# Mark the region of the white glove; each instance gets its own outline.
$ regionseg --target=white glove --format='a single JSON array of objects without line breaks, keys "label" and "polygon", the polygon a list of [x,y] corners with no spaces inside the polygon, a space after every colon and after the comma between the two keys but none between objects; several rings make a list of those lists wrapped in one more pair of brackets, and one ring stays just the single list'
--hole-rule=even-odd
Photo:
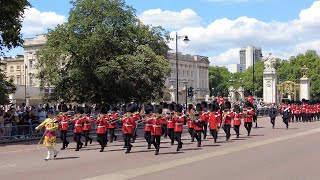
[{"label": "white glove", "polygon": [[39,130],[39,129],[38,125],[35,129],[35,130]]}]

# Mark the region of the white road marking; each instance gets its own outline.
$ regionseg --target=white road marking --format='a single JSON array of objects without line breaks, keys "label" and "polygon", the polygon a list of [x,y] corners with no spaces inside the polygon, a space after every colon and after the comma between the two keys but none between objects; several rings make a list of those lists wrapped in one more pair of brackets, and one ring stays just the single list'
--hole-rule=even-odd
[{"label": "white road marking", "polygon": [[16,165],[6,165],[4,166],[0,166],[0,168],[5,168],[12,167],[16,167]]},{"label": "white road marking", "polygon": [[308,131],[284,136],[271,139],[263,140],[258,142],[254,142],[240,145],[235,147],[232,147],[213,152],[211,152],[190,157],[186,157],[181,159],[176,159],[172,161],[147,166],[138,168],[121,171],[114,173],[107,174],[90,178],[86,178],[85,180],[123,180],[133,178],[144,175],[154,173],[168,169],[177,167],[195,162],[205,160],[211,158],[228,154],[257,147],[273,143],[287,140],[308,135],[315,134],[320,132],[320,128],[319,128]]}]

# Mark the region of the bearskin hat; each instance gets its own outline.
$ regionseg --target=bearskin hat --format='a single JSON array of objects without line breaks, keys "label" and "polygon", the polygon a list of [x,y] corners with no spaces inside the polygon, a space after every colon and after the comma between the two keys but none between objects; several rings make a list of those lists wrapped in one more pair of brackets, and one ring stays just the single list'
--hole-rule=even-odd
[{"label": "bearskin hat", "polygon": [[231,109],[231,103],[228,101],[226,101],[223,106],[223,109]]},{"label": "bearskin hat", "polygon": [[155,113],[162,114],[163,109],[161,105],[155,105],[154,110]]},{"label": "bearskin hat", "polygon": [[233,110],[233,112],[240,113],[240,106],[238,105],[234,105]]},{"label": "bearskin hat", "polygon": [[151,104],[147,104],[144,106],[144,110],[146,114],[149,114],[153,112],[154,110],[154,106]]},{"label": "bearskin hat", "polygon": [[175,104],[171,103],[170,105],[169,103],[169,110],[174,111],[175,109]]},{"label": "bearskin hat", "polygon": [[208,106],[208,110],[211,110],[212,106],[212,103],[209,103]]},{"label": "bearskin hat", "polygon": [[188,107],[188,109],[189,111],[194,108],[193,104],[189,104]]},{"label": "bearskin hat", "polygon": [[118,111],[119,109],[117,105],[113,105],[112,107],[112,111]]},{"label": "bearskin hat", "polygon": [[207,109],[208,107],[207,108],[208,105],[206,101],[202,101],[201,103],[202,109]]},{"label": "bearskin hat", "polygon": [[128,104],[126,108],[126,112],[128,112],[132,113],[136,112],[138,108],[136,104],[132,103],[134,104]]},{"label": "bearskin hat", "polygon": [[219,105],[217,101],[213,101],[212,105],[210,109],[212,112],[216,112],[220,109]]},{"label": "bearskin hat", "polygon": [[203,109],[201,104],[199,103],[197,103],[196,106],[196,111],[201,112]]},{"label": "bearskin hat", "polygon": [[183,109],[183,108],[180,104],[176,104],[175,107],[175,111],[181,113]]},{"label": "bearskin hat", "polygon": [[282,103],[285,103],[285,99],[282,99]]},{"label": "bearskin hat", "polygon": [[169,107],[169,106],[165,101],[162,105],[163,109],[168,109]]},{"label": "bearskin hat", "polygon": [[306,101],[303,97],[302,102],[302,103],[306,103]]},{"label": "bearskin hat", "polygon": [[251,102],[247,101],[246,101],[244,105],[244,107],[249,107],[254,108]]},{"label": "bearskin hat", "polygon": [[110,109],[110,105],[109,104],[105,104],[101,106],[100,112],[103,114],[107,114]]}]

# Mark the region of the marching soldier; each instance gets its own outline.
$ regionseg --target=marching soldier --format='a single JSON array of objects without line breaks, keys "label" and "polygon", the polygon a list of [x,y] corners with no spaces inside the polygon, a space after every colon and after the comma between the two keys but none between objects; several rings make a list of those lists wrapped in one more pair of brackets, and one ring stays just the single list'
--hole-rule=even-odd
[{"label": "marching soldier", "polygon": [[57,120],[59,121],[60,127],[61,138],[63,145],[61,149],[62,150],[63,150],[68,147],[69,142],[67,140],[67,133],[69,129],[69,126],[70,114],[65,114],[61,113],[58,118]]},{"label": "marching soldier", "polygon": [[154,146],[156,150],[155,151],[155,155],[158,155],[159,153],[160,148],[160,144],[162,133],[162,124],[164,124],[164,120],[161,115],[162,115],[162,106],[160,105],[156,105],[154,109],[155,109],[152,120],[151,121],[152,127],[151,136],[152,134],[151,142]]},{"label": "marching soldier", "polygon": [[145,124],[144,131],[145,131],[144,136],[145,139],[148,144],[148,149],[151,149],[151,133],[153,126],[153,124],[151,124],[153,118],[152,117],[152,113],[154,109],[153,105],[149,104],[145,105],[147,106],[144,106],[145,115],[142,120],[142,124],[143,123]]},{"label": "marching soldier", "polygon": [[183,124],[185,120],[185,116],[182,113],[183,108],[182,107],[180,104],[176,104],[175,107],[176,114],[174,120],[175,118],[174,123],[175,121],[174,126],[174,132],[176,141],[178,142],[177,151],[181,151],[179,150],[183,148],[182,147],[183,144],[181,140],[181,137],[183,129]]},{"label": "marching soldier", "polygon": [[45,146],[48,148],[47,156],[45,159],[46,161],[52,159],[52,155],[55,159],[58,153],[58,152],[54,147],[56,143],[56,131],[57,131],[59,126],[58,122],[54,116],[54,112],[51,110],[49,110],[48,113],[48,118],[44,121],[38,126],[34,129],[38,130],[44,127],[45,127],[44,137],[43,144]]},{"label": "marching soldier", "polygon": [[84,118],[83,133],[85,140],[85,146],[87,146],[89,140],[90,142],[90,144],[92,144],[92,140],[93,140],[89,135],[92,128],[92,123],[93,117],[88,114],[89,115],[85,115],[84,113],[83,118]]},{"label": "marching soldier", "polygon": [[254,112],[255,114],[254,109],[252,103],[251,104],[248,100],[247,102],[246,100],[243,112],[244,118],[244,125],[247,131],[248,135],[249,137],[250,135],[252,126],[253,118]]},{"label": "marching soldier", "polygon": [[204,125],[203,127],[203,125],[207,119],[207,114],[203,113],[200,112],[203,112],[202,109],[201,103],[200,105],[199,102],[196,106],[196,109],[194,123],[195,123],[194,130],[195,135],[194,135],[197,140],[198,144],[198,147],[202,146],[201,145],[201,135],[203,132]]},{"label": "marching soldier", "polygon": [[168,118],[167,123],[167,127],[168,135],[171,141],[171,145],[175,144],[174,143],[175,138],[174,134],[175,122],[175,118],[173,117],[175,113],[174,110],[175,106],[173,103],[169,105],[169,108],[170,112],[167,118]]},{"label": "marching soldier", "polygon": [[[169,106],[168,104],[164,102],[162,105],[163,109],[163,115],[166,117],[169,113],[170,115]],[[162,125],[162,134],[163,134],[166,139],[168,135],[167,129],[167,125],[165,120],[164,123]]]},{"label": "marching soldier", "polygon": [[124,139],[125,143],[124,147],[128,150],[124,153],[130,153],[131,149],[132,149],[131,140],[132,136],[134,133],[134,128],[136,124],[136,118],[133,114],[137,109],[136,105],[134,104],[129,104],[127,107],[126,112],[124,116],[121,120],[122,124],[123,124],[122,128],[122,132],[124,135]]},{"label": "marching soldier", "polygon": [[[285,123],[286,127],[287,131],[288,130],[289,124],[289,120],[291,113],[290,106],[289,105],[283,110],[282,114],[283,122]],[[289,99],[286,103],[286,104],[290,104]]]},{"label": "marching soldier", "polygon": [[301,113],[302,119],[303,122],[307,122],[308,120],[308,108],[307,101],[304,99],[302,99]]},{"label": "marching soldier", "polygon": [[108,120],[109,124],[108,126],[110,137],[110,143],[112,143],[112,142],[117,140],[117,136],[115,134],[115,130],[117,126],[117,121],[119,118],[119,114],[117,113],[118,109],[116,105],[115,104],[112,108],[112,110],[109,121]]},{"label": "marching soldier", "polygon": [[187,119],[188,127],[188,131],[191,137],[191,142],[194,142],[195,135],[194,130],[195,124],[194,120],[195,116],[195,111],[193,107],[193,104],[189,104],[188,107],[188,113],[187,111],[189,118]]},{"label": "marching soldier", "polygon": [[239,138],[240,133],[240,129],[242,114],[240,111],[240,109],[239,105],[235,105],[233,108],[233,115],[234,117],[233,122],[234,130],[236,133],[237,138]]},{"label": "marching soldier", "polygon": [[291,122],[294,122],[295,117],[296,118],[296,122],[298,122],[297,117],[297,107],[298,109],[297,105],[297,101],[293,101],[291,107],[292,114],[291,118]]},{"label": "marching soldier", "polygon": [[96,119],[95,124],[97,124],[96,135],[97,133],[97,140],[101,147],[100,152],[103,152],[105,147],[106,147],[107,143],[107,134],[108,122],[106,118],[105,118],[103,114],[99,114],[97,117],[97,121]]},{"label": "marching soldier", "polygon": [[207,102],[203,101],[201,103],[201,124],[203,125],[203,129],[204,139],[206,139],[207,132],[208,120],[208,111],[207,106],[208,106]]},{"label": "marching soldier", "polygon": [[209,125],[210,132],[214,140],[214,144],[215,143],[217,142],[219,127],[220,129],[219,125],[221,121],[221,118],[219,110],[219,105],[216,101],[214,102],[213,102],[210,110],[211,110],[208,121]]},{"label": "marching soldier", "polygon": [[226,136],[226,140],[227,142],[230,138],[231,134],[230,135],[231,124],[233,117],[233,113],[231,111],[231,103],[228,101],[226,101],[223,107],[223,114],[222,118],[223,126],[222,125],[224,132],[225,130]]},{"label": "marching soldier", "polygon": [[277,109],[274,107],[277,105],[273,104],[269,110],[269,114],[271,125],[272,123],[272,127],[274,130],[275,124],[275,120],[277,116]]},{"label": "marching soldier", "polygon": [[320,118],[320,100],[317,100],[317,106],[316,104],[317,110],[317,119],[319,122]]},{"label": "marching soldier", "polygon": [[251,92],[249,92],[249,96],[248,97],[247,96],[245,100],[249,102],[253,105],[253,103],[255,99],[253,97]]},{"label": "marching soldier", "polygon": [[82,114],[79,110],[78,113],[77,113],[72,121],[72,123],[74,126],[74,140],[77,144],[76,149],[75,151],[79,151],[79,149],[81,149],[83,145],[82,141],[81,143],[81,138],[83,131],[82,127],[84,123],[84,119]]}]

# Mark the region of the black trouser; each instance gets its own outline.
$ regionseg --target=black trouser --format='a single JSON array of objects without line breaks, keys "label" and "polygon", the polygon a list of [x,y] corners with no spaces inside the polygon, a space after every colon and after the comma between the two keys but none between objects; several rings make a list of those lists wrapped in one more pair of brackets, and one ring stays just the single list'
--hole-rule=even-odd
[{"label": "black trouser", "polygon": [[252,122],[246,122],[245,121],[244,126],[246,129],[248,133],[248,137],[250,135],[252,126]]},{"label": "black trouser", "polygon": [[210,132],[213,138],[215,143],[216,143],[218,135],[218,133],[216,129],[214,130],[210,130]]},{"label": "black trouser", "polygon": [[317,119],[319,122],[320,118],[320,113],[317,113]]},{"label": "black trouser", "polygon": [[206,139],[207,131],[208,124],[206,122],[203,126],[203,129],[204,139]]},{"label": "black trouser", "polygon": [[294,122],[295,115],[293,114],[291,114],[291,122]]},{"label": "black trouser", "polygon": [[231,135],[230,133],[231,125],[229,124],[227,124],[223,126],[223,129],[226,134],[226,140],[229,140]]},{"label": "black trouser", "polygon": [[174,143],[175,136],[174,133],[174,128],[170,128],[166,129],[168,130],[168,135],[171,141],[171,145],[175,144]]},{"label": "black trouser", "polygon": [[198,146],[201,146],[201,135],[203,132],[203,130],[195,130],[194,133],[196,135],[194,135],[197,140],[198,144]]},{"label": "black trouser", "polygon": [[145,131],[144,136],[145,139],[148,144],[148,149],[150,149],[151,145],[151,131]]},{"label": "black trouser", "polygon": [[182,144],[183,144],[181,140],[181,138],[182,132],[174,132],[174,134],[175,138],[178,143],[177,150],[178,151],[182,148]]},{"label": "black trouser", "polygon": [[306,113],[302,113],[301,116],[302,116],[302,120],[303,122],[307,122],[308,120],[307,114]]},{"label": "black trouser", "polygon": [[133,135],[131,134],[124,134],[124,140],[126,149],[127,147],[127,152],[130,152],[132,147],[131,143],[131,139]]},{"label": "black trouser", "polygon": [[110,130],[109,128],[110,139],[110,143],[112,143],[115,139],[116,141],[117,136],[115,134],[115,130],[116,129],[112,128]]},{"label": "black trouser", "polygon": [[239,138],[240,132],[240,125],[234,125],[234,131],[236,132],[237,138]]},{"label": "black trouser", "polygon": [[93,139],[90,137],[89,136],[90,130],[83,130],[83,134],[85,139],[85,145],[86,147],[89,140],[90,140],[91,143]]},{"label": "black trouser", "polygon": [[297,122],[301,121],[300,116],[299,114],[295,114],[296,122]]},{"label": "black trouser", "polygon": [[168,133],[167,132],[166,124],[163,124],[162,127],[162,136],[163,134],[166,139]]},{"label": "black trouser", "polygon": [[137,137],[137,127],[135,127],[134,130],[133,135],[131,135],[132,139],[132,143],[135,142],[135,141]]},{"label": "black trouser", "polygon": [[67,140],[67,132],[69,131],[65,130],[62,130],[60,131],[61,135],[60,139],[62,140],[63,144],[62,150],[63,148],[64,150],[69,143]]},{"label": "black trouser", "polygon": [[271,123],[273,128],[274,128],[275,124],[275,118],[270,118]]},{"label": "black trouser", "polygon": [[283,122],[286,124],[286,128],[288,128],[289,124],[288,122],[289,118],[283,118]]},{"label": "black trouser", "polygon": [[191,137],[192,142],[193,142],[195,137],[194,134],[194,128],[188,128],[188,131]]},{"label": "black trouser", "polygon": [[156,150],[156,152],[159,152],[160,146],[160,142],[161,136],[153,135],[151,138],[151,142],[154,146]]},{"label": "black trouser", "polygon": [[76,150],[78,150],[82,147],[83,143],[82,144],[81,139],[82,133],[74,133],[74,140],[77,144]]},{"label": "black trouser", "polygon": [[97,141],[101,146],[101,150],[102,152],[107,144],[107,134],[97,134]]}]

